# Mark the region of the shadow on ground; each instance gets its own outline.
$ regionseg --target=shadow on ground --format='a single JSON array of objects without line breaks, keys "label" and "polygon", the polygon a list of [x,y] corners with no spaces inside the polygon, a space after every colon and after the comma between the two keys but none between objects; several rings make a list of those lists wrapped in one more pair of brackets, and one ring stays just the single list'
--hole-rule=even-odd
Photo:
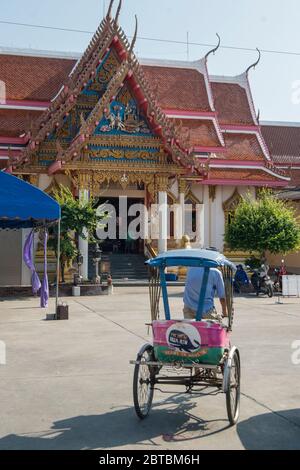
[{"label": "shadow on ground", "polygon": [[[155,448],[168,443],[177,443],[177,446],[184,442],[191,441],[221,432],[228,427],[228,420],[219,420],[205,421],[193,414],[193,409],[197,406],[188,398],[171,398],[164,401],[162,409],[158,406],[154,407],[149,417],[141,422],[136,416],[132,407],[116,410],[100,415],[78,416],[55,422],[50,431],[36,434],[17,435],[11,434],[0,439],[0,450],[23,449],[39,449],[44,450],[65,449],[69,450],[76,449],[112,449],[117,447],[137,445],[143,449],[146,445]],[[162,444],[154,442],[159,437]]]},{"label": "shadow on ground", "polygon": [[[258,415],[238,423],[237,428],[238,435],[245,449],[250,450],[293,450],[300,449],[300,409],[292,409]],[[287,432],[287,424],[289,428]]]}]

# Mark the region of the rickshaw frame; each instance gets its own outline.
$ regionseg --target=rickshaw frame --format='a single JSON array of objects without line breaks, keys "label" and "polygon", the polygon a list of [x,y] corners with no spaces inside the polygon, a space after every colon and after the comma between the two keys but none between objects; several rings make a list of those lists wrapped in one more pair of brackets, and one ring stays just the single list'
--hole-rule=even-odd
[{"label": "rickshaw frame", "polygon": [[[165,393],[169,393],[158,388],[159,385],[181,385],[186,387],[185,393],[203,393],[205,388],[212,387],[216,388],[217,392],[222,392],[226,394],[227,413],[231,426],[237,423],[239,412],[240,384],[240,355],[238,349],[234,346],[225,349],[222,358],[217,364],[177,361],[159,361],[155,357],[153,344],[147,343],[140,350],[135,361],[130,361],[135,367],[133,389],[135,410],[139,418],[143,419],[149,414],[155,389]],[[233,304],[233,274],[236,267],[222,254],[213,250],[201,250],[191,249],[189,250],[174,250],[161,254],[145,263],[149,266],[149,286],[152,322],[158,320],[160,299],[162,294],[165,316],[166,320],[171,320],[170,308],[169,304],[165,271],[167,268],[179,266],[204,268],[203,280],[200,292],[198,309],[196,313],[196,321],[202,321],[205,295],[210,268],[219,268],[222,273],[224,282],[228,317],[228,325],[221,325],[228,332],[232,331],[234,313]],[[138,393],[138,388],[148,387],[146,406],[143,410]],[[159,377],[162,368],[173,371],[177,375]],[[148,377],[143,377],[141,373],[142,368],[148,372]],[[232,390],[234,390],[235,398],[232,398]],[[234,377],[231,376],[234,370]]]}]

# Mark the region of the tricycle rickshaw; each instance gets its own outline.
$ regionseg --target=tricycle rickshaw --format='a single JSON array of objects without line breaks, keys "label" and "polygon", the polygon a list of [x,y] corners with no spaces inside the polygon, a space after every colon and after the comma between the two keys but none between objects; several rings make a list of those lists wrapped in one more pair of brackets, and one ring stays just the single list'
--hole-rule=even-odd
[{"label": "tricycle rickshaw", "polygon": [[[153,344],[145,344],[139,352],[135,361],[130,362],[135,365],[133,384],[133,393],[135,410],[139,418],[143,419],[147,417],[150,411],[155,390],[162,385],[180,385],[185,387],[185,393],[191,393],[204,392],[209,386],[225,393],[228,418],[231,425],[236,424],[239,414],[240,388],[240,357],[238,349],[230,344],[229,334],[232,329],[233,319],[233,275],[236,267],[223,255],[213,250],[197,249],[184,249],[165,252],[146,262],[149,268],[149,283],[153,340]],[[200,267],[204,269],[203,280],[200,290],[198,309],[195,320],[177,319],[171,319],[171,316],[166,278],[166,269],[176,267]],[[221,271],[224,282],[228,317],[225,324],[202,319],[205,296],[210,268],[217,268]],[[165,319],[160,319],[160,305],[161,293],[164,307]]]}]

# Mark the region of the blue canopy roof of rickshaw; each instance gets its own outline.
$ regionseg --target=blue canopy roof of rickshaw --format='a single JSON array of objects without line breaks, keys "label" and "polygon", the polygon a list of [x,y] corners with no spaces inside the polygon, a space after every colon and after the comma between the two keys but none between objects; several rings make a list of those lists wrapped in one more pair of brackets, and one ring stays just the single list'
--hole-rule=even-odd
[{"label": "blue canopy roof of rickshaw", "polygon": [[224,256],[224,255],[217,251],[206,249],[179,249],[165,252],[160,254],[156,257],[147,261],[146,264],[153,266],[166,266],[164,267],[173,266],[185,266],[214,267],[227,266],[235,270],[235,265]]},{"label": "blue canopy roof of rickshaw", "polygon": [[39,189],[20,179],[4,172],[0,170],[0,229],[13,229],[28,228],[51,223],[60,219],[61,215],[60,206],[56,201]]}]

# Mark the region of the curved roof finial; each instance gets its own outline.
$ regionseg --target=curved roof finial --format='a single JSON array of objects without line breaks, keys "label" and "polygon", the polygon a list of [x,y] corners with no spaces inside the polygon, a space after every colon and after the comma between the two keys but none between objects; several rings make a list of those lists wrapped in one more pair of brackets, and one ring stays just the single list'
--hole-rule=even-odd
[{"label": "curved roof finial", "polygon": [[257,116],[257,122],[259,125],[260,121],[260,109],[258,109]]},{"label": "curved roof finial", "polygon": [[115,0],[110,0],[110,2],[106,17],[109,18],[111,17],[111,13],[114,1]]},{"label": "curved roof finial", "polygon": [[259,49],[257,47],[256,49],[259,55],[257,61],[249,66],[246,71],[245,74],[248,75],[248,74],[252,67],[254,70],[256,66],[257,66],[261,59],[261,53]]},{"label": "curved roof finial", "polygon": [[115,22],[118,23],[118,21],[120,13],[122,6],[122,0],[120,0],[119,3],[116,14],[115,18]]},{"label": "curved roof finial", "polygon": [[137,15],[135,15],[135,22],[136,22],[135,26],[135,30],[132,42],[131,43],[129,53],[129,58],[132,53],[136,42],[137,37],[138,25]]},{"label": "curved roof finial", "polygon": [[205,55],[205,60],[207,60],[209,56],[209,55],[214,54],[215,54],[215,52],[219,49],[221,41],[221,39],[218,33],[216,33],[216,35],[218,39],[218,43],[216,47],[215,47],[211,50]]}]

